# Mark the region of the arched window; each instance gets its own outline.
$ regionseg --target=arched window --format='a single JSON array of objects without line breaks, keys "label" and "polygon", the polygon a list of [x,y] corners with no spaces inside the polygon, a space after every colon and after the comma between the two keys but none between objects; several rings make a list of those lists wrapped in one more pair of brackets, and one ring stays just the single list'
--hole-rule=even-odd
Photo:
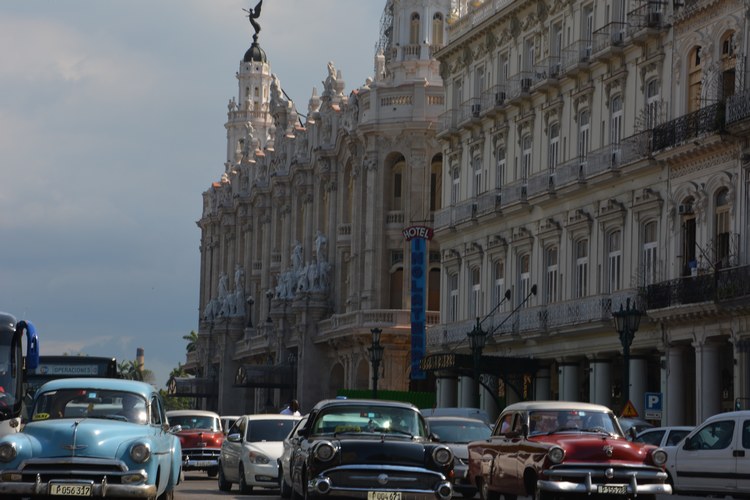
[{"label": "arched window", "polygon": [[610,102],[610,143],[614,145],[619,144],[622,136],[623,104],[621,95],[615,95]]},{"label": "arched window", "polygon": [[448,307],[447,322],[452,323],[456,322],[458,318],[459,291],[458,286],[458,273],[453,273],[448,275],[449,302]]},{"label": "arched window", "polygon": [[506,152],[504,147],[498,147],[496,154],[496,161],[495,184],[495,188],[500,188],[505,184],[506,166]]},{"label": "arched window", "polygon": [[578,140],[578,156],[582,158],[586,158],[589,147],[590,123],[590,114],[588,110],[582,110],[579,114],[579,118],[578,123],[579,127]]},{"label": "arched window", "polygon": [[442,209],[442,160],[440,156],[436,156],[433,160],[431,165],[430,188],[430,210],[434,211]]},{"label": "arched window", "polygon": [[391,309],[398,310],[403,309],[403,288],[404,274],[403,267],[398,267],[390,273],[390,301],[389,308]]},{"label": "arched window", "polygon": [[[518,288],[519,294],[517,298],[516,297],[517,304],[521,304],[528,295],[529,295],[531,287],[530,270],[530,254],[524,254],[519,257],[518,280]],[[525,302],[524,307],[528,307],[528,302]]]},{"label": "arched window", "polygon": [[473,196],[476,197],[480,194],[484,192],[483,181],[482,168],[482,164],[481,157],[477,156],[472,157],[472,162],[473,178],[474,180],[472,188],[473,190]]},{"label": "arched window", "polygon": [[549,125],[549,138],[548,165],[550,170],[554,170],[558,162],[559,150],[560,130],[559,123],[555,122]]},{"label": "arched window", "polygon": [[442,13],[437,13],[433,15],[432,30],[432,45],[438,47],[442,47],[444,43],[444,17]]},{"label": "arched window", "polygon": [[520,178],[526,180],[529,176],[531,172],[532,164],[532,137],[529,133],[522,138],[522,158],[521,173]]},{"label": "arched window", "polygon": [[657,275],[657,252],[658,248],[657,237],[657,221],[651,221],[646,223],[643,227],[642,268],[642,285],[647,286],[656,283]]},{"label": "arched window", "polygon": [[469,309],[472,318],[482,317],[481,283],[481,274],[479,266],[475,266],[470,269],[471,283],[471,287]]},{"label": "arched window", "polygon": [[683,268],[682,274],[686,276],[696,275],[698,266],[696,246],[696,218],[693,210],[694,198],[688,197],[679,205],[678,210],[681,218],[681,222],[680,226],[682,234],[681,242],[682,244]]},{"label": "arched window", "polygon": [[574,293],[575,298],[582,298],[587,296],[588,274],[589,259],[588,258],[588,239],[580,239],[575,244],[575,270]]},{"label": "arched window", "polygon": [[545,288],[544,292],[545,296],[545,303],[550,304],[558,300],[558,246],[553,246],[545,249],[545,265],[546,269]]},{"label": "arched window", "polygon": [[721,55],[720,59],[721,67],[721,90],[722,94],[720,98],[724,99],[735,94],[735,69],[736,65],[735,46],[735,33],[731,31],[724,34],[721,39]]},{"label": "arched window", "polygon": [[701,54],[702,48],[699,46],[694,48],[689,52],[688,81],[688,96],[687,111],[690,112],[700,109],[700,104],[702,88],[702,77]]},{"label": "arched window", "polygon": [[607,289],[610,294],[621,289],[622,243],[622,234],[621,230],[615,230],[608,234],[607,240],[608,284]]},{"label": "arched window", "polygon": [[505,264],[503,260],[496,260],[493,264],[493,291],[492,306],[493,308],[502,301],[505,293]]},{"label": "arched window", "polygon": [[427,309],[429,311],[440,311],[440,268],[430,268],[428,276],[428,286]]},{"label": "arched window", "polygon": [[409,43],[412,45],[416,45],[420,44],[420,17],[418,13],[414,13],[411,15],[410,28],[410,34]]},{"label": "arched window", "polygon": [[646,83],[646,125],[647,129],[651,129],[659,124],[659,106],[660,96],[659,79],[653,78]]},{"label": "arched window", "polygon": [[451,175],[452,179],[451,190],[451,205],[455,205],[459,202],[460,179],[460,170],[458,167],[454,167]]},{"label": "arched window", "polygon": [[730,265],[729,261],[730,253],[730,218],[729,193],[727,188],[722,188],[715,194],[715,263],[716,267],[726,267]]}]

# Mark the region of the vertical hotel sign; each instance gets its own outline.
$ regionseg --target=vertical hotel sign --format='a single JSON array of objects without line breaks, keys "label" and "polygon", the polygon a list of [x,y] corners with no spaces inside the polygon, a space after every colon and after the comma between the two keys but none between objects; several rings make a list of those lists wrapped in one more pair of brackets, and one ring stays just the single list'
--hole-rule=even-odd
[{"label": "vertical hotel sign", "polygon": [[407,241],[411,241],[411,370],[411,380],[424,380],[426,376],[425,372],[421,370],[420,363],[425,354],[426,348],[426,297],[427,293],[426,286],[427,264],[427,241],[431,240],[434,233],[432,228],[424,226],[412,226],[403,230],[403,234]]}]

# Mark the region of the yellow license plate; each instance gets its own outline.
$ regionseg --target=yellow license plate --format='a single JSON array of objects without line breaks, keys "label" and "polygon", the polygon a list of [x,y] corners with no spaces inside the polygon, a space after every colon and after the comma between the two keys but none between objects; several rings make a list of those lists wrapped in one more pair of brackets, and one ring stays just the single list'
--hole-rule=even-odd
[{"label": "yellow license plate", "polygon": [[401,492],[372,491],[368,491],[368,500],[402,500]]},{"label": "yellow license plate", "polygon": [[82,484],[76,483],[50,483],[49,488],[49,494],[56,496],[92,496],[92,485],[89,483]]}]

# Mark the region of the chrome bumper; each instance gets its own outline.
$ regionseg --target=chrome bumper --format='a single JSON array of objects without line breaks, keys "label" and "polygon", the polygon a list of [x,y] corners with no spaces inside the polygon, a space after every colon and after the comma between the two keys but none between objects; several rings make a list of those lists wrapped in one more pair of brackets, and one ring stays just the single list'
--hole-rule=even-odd
[{"label": "chrome bumper", "polygon": [[220,465],[218,459],[206,460],[197,460],[183,459],[182,466],[183,470],[187,471],[192,470],[203,470],[212,468],[216,468]]},{"label": "chrome bumper", "polygon": [[450,481],[444,479],[438,483],[434,490],[410,488],[401,486],[390,488],[381,484],[375,484],[371,487],[362,488],[362,487],[341,486],[335,485],[327,475],[322,474],[308,481],[307,487],[309,491],[316,495],[335,497],[362,498],[368,499],[368,492],[380,492],[384,493],[393,492],[399,492],[401,500],[449,500],[453,494],[453,488]]},{"label": "chrome bumper", "polygon": [[[672,494],[672,486],[667,482],[668,476],[664,471],[617,471],[611,469],[605,473],[608,481],[604,482],[604,476],[597,472],[578,469],[570,469],[562,471],[549,470],[542,473],[562,478],[559,480],[541,479],[537,481],[537,488],[541,491],[560,493],[591,494],[612,494],[612,491],[604,493],[599,488],[624,487],[626,495],[639,495]],[[639,478],[649,482],[643,483],[638,483]],[[564,480],[576,478],[576,481]]]},{"label": "chrome bumper", "polygon": [[[105,478],[101,483],[92,483],[92,497],[146,498],[156,497],[157,493],[157,486],[154,484],[109,484]],[[49,495],[49,483],[42,481],[38,474],[34,483],[26,482],[0,481],[0,497],[10,494],[15,495]],[[76,483],[71,480],[70,483]]]}]

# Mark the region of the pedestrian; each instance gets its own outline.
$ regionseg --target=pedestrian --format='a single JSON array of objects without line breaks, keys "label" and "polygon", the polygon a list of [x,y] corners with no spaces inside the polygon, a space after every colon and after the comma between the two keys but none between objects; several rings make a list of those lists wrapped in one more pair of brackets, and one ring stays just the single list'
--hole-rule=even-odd
[{"label": "pedestrian", "polygon": [[298,402],[295,398],[289,401],[288,406],[283,409],[280,413],[286,415],[301,416],[299,409],[300,407]]}]

